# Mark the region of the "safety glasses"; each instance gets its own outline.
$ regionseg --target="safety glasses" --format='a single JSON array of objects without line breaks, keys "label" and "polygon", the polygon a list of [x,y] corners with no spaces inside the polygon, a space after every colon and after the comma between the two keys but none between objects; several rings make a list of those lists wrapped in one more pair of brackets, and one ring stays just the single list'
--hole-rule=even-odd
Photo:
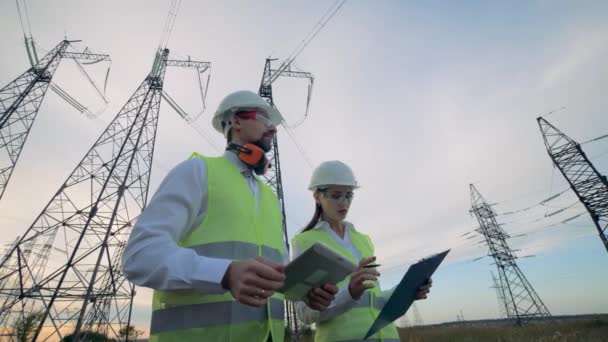
[{"label": "safety glasses", "polygon": [[345,192],[331,191],[331,192],[327,189],[318,189],[319,193],[325,198],[339,204],[340,203],[344,202],[349,203],[351,203],[354,197],[354,193],[349,191],[350,192]]},{"label": "safety glasses", "polygon": [[271,128],[275,127],[270,120],[270,119],[265,116],[264,113],[254,110],[247,110],[243,111],[240,111],[235,114],[237,117],[247,119],[252,119],[260,122],[264,124],[267,128]]}]

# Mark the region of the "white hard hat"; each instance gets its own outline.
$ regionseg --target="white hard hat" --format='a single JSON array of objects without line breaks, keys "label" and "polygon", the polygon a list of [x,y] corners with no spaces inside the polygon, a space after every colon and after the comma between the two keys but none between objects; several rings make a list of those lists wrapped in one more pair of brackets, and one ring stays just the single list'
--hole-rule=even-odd
[{"label": "white hard hat", "polygon": [[313,172],[308,189],[313,191],[319,188],[332,185],[337,185],[350,186],[357,189],[359,186],[350,167],[343,162],[334,160],[335,161],[326,161],[320,164]]},{"label": "white hard hat", "polygon": [[274,126],[278,126],[283,120],[281,113],[260,96],[252,91],[243,90],[234,92],[226,96],[220,103],[212,119],[212,124],[215,129],[222,134],[226,135],[230,127],[230,123],[233,115],[240,110],[257,110],[265,114],[265,115]]}]

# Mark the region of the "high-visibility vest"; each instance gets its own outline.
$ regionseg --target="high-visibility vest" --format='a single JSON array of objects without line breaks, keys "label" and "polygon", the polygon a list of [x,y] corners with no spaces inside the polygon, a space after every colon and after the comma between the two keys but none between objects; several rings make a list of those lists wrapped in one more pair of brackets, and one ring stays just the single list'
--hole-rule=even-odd
[{"label": "high-visibility vest", "polygon": [[[193,248],[200,256],[237,260],[261,256],[282,264],[285,251],[282,236],[282,217],[277,199],[272,190],[258,179],[260,194],[257,213],[254,197],[245,179],[234,164],[222,157],[207,157],[194,153],[191,158],[205,159],[207,171],[207,186],[208,200],[206,212],[200,225],[187,236],[179,241],[180,247]],[[284,304],[282,295],[276,294],[269,298],[267,305],[258,308],[237,302],[230,293],[201,295],[191,291],[154,291],[150,341],[155,342],[178,341],[182,342],[217,341],[242,341],[265,342],[271,333],[273,341],[283,341],[285,332],[284,317]]]},{"label": "high-visibility vest", "polygon": [[[353,308],[331,319],[316,323],[315,342],[338,341],[361,341],[379,314],[387,299],[382,296],[378,282],[374,282],[375,287],[370,290],[366,290]],[[302,252],[317,242],[322,242],[355,264],[359,262],[350,252],[338,243],[325,231],[321,229],[312,229],[296,235],[292,241],[292,245],[296,245]],[[363,259],[374,255],[374,247],[368,236],[358,232],[354,229],[349,230],[353,245],[360,254]],[[391,324],[364,341],[400,341],[395,325]],[[350,280],[350,276],[337,285],[340,289],[347,288]]]}]

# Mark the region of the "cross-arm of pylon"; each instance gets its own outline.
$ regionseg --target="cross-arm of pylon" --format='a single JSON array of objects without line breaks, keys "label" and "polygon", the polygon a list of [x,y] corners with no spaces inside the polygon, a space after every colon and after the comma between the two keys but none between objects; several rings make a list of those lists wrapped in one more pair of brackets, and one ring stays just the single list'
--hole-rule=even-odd
[{"label": "cross-arm of pylon", "polygon": [[[307,78],[313,80],[314,76],[310,73],[309,72],[297,71],[288,70],[282,72],[281,76],[290,77],[303,78]],[[278,72],[278,70],[271,70],[272,74]]]},{"label": "cross-arm of pylon", "polygon": [[193,61],[188,58],[187,60],[167,60],[166,66],[170,66],[188,68],[192,68],[196,70],[198,79],[198,83],[202,102],[202,110],[195,116],[190,115],[183,110],[177,103],[177,102],[170,97],[167,92],[163,90],[162,96],[177,113],[189,123],[191,123],[197,119],[204,111],[206,107],[206,97],[210,79],[210,73],[208,74],[205,82],[203,82],[204,77],[203,76],[206,71],[210,70],[211,62]]},{"label": "cross-arm of pylon", "polygon": [[167,66],[187,67],[199,69],[199,72],[203,72],[210,68],[211,64],[210,62],[194,61],[193,61],[189,59],[187,60],[167,60]]},{"label": "cross-arm of pylon", "polygon": [[196,69],[199,82],[199,87],[203,103],[203,107],[205,107],[205,101],[207,93],[210,77],[210,72],[207,76],[206,82],[201,81],[203,80],[202,76],[206,71],[210,69],[211,63],[209,62],[193,61],[189,59],[187,60],[167,60],[167,66],[172,66],[181,67],[192,68]]},{"label": "cross-arm of pylon", "polygon": [[81,53],[77,52],[62,52],[61,56],[65,58],[71,58],[80,60],[85,61],[91,61],[84,64],[92,64],[104,61],[111,62],[110,56],[106,54],[96,54],[86,51]]},{"label": "cross-arm of pylon", "polygon": [[73,59],[80,71],[83,75],[91,84],[94,88],[102,100],[106,103],[109,103],[105,96],[105,91],[109,74],[110,66],[108,66],[108,70],[105,77],[104,84],[104,91],[102,92],[96,84],[88,74],[79,61],[90,61],[82,63],[88,65],[98,63],[104,61],[111,62],[109,55],[105,54],[96,54],[92,53],[87,49],[84,51],[79,53],[77,52],[63,52],[62,55],[63,58],[69,58]]},{"label": "cross-arm of pylon", "polygon": [[291,125],[292,129],[298,126],[307,118],[311,100],[314,81],[314,77],[311,72],[306,72],[297,70],[293,70],[289,67],[284,70],[276,70],[270,69],[270,75],[274,76],[278,75],[286,77],[303,78],[308,79],[307,95],[305,112],[303,118],[294,124]]}]

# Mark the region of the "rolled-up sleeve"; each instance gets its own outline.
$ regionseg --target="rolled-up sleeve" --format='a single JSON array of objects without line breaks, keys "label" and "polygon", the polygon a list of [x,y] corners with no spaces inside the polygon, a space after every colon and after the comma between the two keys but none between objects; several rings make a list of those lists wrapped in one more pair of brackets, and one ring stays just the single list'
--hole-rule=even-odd
[{"label": "rolled-up sleeve", "polygon": [[231,261],[227,259],[219,259],[200,256],[192,249],[180,247],[177,242],[200,224],[205,213],[207,201],[207,175],[204,159],[191,159],[178,164],[165,178],[136,222],[123,255],[123,270],[127,278],[136,285],[161,290],[193,290],[199,293],[208,294],[221,293],[225,291],[221,286],[221,281]]}]

